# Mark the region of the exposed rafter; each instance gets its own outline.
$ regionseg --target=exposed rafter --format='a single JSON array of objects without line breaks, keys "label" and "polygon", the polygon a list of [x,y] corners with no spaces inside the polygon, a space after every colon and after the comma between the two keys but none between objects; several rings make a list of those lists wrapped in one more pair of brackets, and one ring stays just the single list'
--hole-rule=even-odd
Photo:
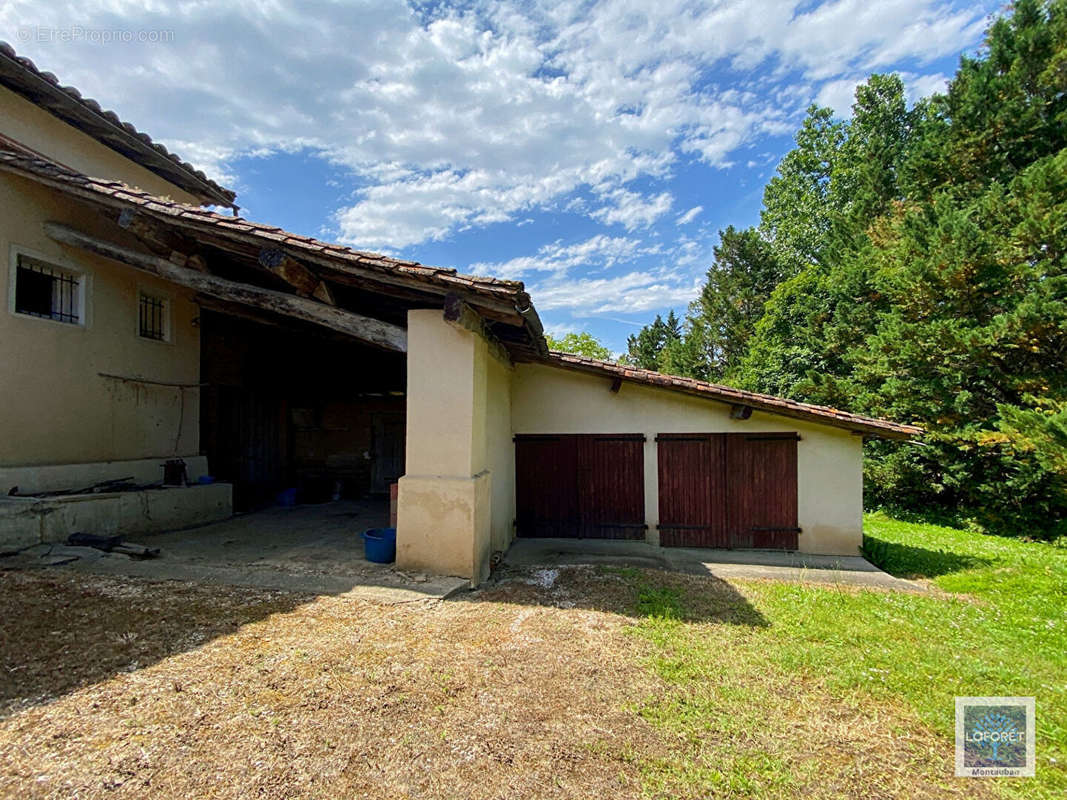
[{"label": "exposed rafter", "polygon": [[341,332],[360,340],[388,350],[406,353],[406,331],[399,326],[305,298],[226,279],[180,266],[163,257],[138,252],[84,233],[61,223],[45,222],[43,226],[46,234],[55,241],[103,256],[210,296],[298,319]]},{"label": "exposed rafter", "polygon": [[265,248],[260,250],[257,261],[263,267],[293,287],[296,292],[302,296],[315,298],[329,305],[337,305],[327,285],[314,273],[298,260],[279,248]]},{"label": "exposed rafter", "polygon": [[116,220],[119,227],[134,236],[153,252],[179,265],[202,272],[207,272],[206,262],[201,254],[195,252],[196,246],[192,241],[160,225],[146,215],[137,212],[126,207],[117,213]]}]

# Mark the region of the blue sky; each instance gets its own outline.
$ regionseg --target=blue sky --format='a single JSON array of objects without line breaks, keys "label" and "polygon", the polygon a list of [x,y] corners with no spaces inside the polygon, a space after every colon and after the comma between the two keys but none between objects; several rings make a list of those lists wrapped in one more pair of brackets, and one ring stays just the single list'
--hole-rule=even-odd
[{"label": "blue sky", "polygon": [[110,108],[238,192],[242,215],[303,233],[441,266],[524,280],[550,333],[588,330],[619,352],[639,326],[672,308],[682,311],[699,288],[720,228],[756,222],[762,191],[811,101],[847,115],[854,86],[872,72],[898,72],[913,99],[943,88],[963,52],[973,51],[998,3],[913,0],[798,2],[788,0],[539,2],[408,3],[390,0],[169,3],[161,0],[85,0],[47,4],[9,0],[0,7],[0,34],[22,54]]}]

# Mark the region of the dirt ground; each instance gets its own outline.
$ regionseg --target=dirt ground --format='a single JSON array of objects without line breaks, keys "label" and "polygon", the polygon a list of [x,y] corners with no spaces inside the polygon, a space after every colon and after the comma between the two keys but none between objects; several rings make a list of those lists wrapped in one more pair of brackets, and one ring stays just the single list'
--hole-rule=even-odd
[{"label": "dirt ground", "polygon": [[[342,595],[322,597],[175,582],[161,583],[48,570],[0,572],[0,797],[25,798],[397,798],[642,797],[649,791],[647,776],[687,746],[666,728],[657,728],[638,712],[664,688],[644,665],[653,645],[627,631],[635,624],[633,587],[621,576],[588,566],[560,570],[515,570],[498,584],[448,600],[384,606]],[[727,583],[702,583],[714,614],[729,624],[758,625],[759,619]],[[866,767],[860,779],[878,785],[878,766]]]}]

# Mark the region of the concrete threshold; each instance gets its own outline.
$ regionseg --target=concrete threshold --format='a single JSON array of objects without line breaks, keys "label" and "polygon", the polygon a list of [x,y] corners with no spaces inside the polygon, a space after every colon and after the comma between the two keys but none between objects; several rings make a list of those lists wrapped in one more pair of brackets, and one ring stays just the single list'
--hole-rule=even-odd
[{"label": "concrete threshold", "polygon": [[549,567],[573,565],[635,566],[729,579],[764,579],[862,587],[914,592],[927,591],[922,584],[894,577],[859,556],[830,556],[766,550],[723,550],[696,548],[664,548],[641,541],[577,539],[515,539],[504,560],[506,564],[517,567]]}]

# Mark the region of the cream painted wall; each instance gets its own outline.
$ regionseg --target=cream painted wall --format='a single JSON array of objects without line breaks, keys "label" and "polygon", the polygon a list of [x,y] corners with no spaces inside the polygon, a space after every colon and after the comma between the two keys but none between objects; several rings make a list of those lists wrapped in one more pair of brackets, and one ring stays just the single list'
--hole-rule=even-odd
[{"label": "cream painted wall", "polygon": [[[470,477],[484,468],[484,415],[481,419],[483,431],[475,432],[477,367],[475,362],[485,360],[478,357],[477,338],[470,332],[445,323],[440,309],[411,310],[408,315],[406,471],[408,475],[432,476],[443,475]],[[484,385],[484,362],[481,380]]]},{"label": "cream painted wall", "polygon": [[[119,264],[56,244],[42,232],[43,221],[58,220],[84,231],[119,239],[113,232],[105,232],[96,214],[51,190],[16,176],[0,176],[0,301],[0,396],[0,467],[95,462],[194,455],[199,451],[199,391],[118,382],[99,376],[101,372],[160,381],[196,384],[199,380],[199,332],[194,322],[199,313],[191,292]],[[57,265],[84,272],[86,303],[85,325],[73,325],[13,314],[12,253],[16,246]],[[138,336],[138,293],[141,287],[171,299],[171,343],[154,342]]]},{"label": "cream painted wall", "polygon": [[487,433],[487,464],[491,479],[491,551],[506,551],[514,537],[515,499],[514,452],[512,425],[512,380],[515,368],[491,356],[488,360],[487,411],[486,425]]},{"label": "cream painted wall", "polygon": [[512,426],[515,434],[576,433],[643,433],[646,437],[644,455],[646,519],[649,526],[649,540],[658,544],[658,496],[656,435],[660,433],[708,432],[716,433],[771,432],[798,431],[798,488],[799,546],[802,552],[855,556],[862,539],[862,438],[843,430],[755,411],[745,422],[729,418],[730,405],[699,399],[671,391],[625,383],[617,394],[610,393],[611,380],[542,365],[520,364],[515,367],[512,396]]},{"label": "cream painted wall", "polygon": [[9,89],[0,87],[0,133],[68,167],[91,176],[119,180],[153,194],[169,197],[175,201],[199,205],[200,201],[193,195],[183,190],[35,105]]}]

